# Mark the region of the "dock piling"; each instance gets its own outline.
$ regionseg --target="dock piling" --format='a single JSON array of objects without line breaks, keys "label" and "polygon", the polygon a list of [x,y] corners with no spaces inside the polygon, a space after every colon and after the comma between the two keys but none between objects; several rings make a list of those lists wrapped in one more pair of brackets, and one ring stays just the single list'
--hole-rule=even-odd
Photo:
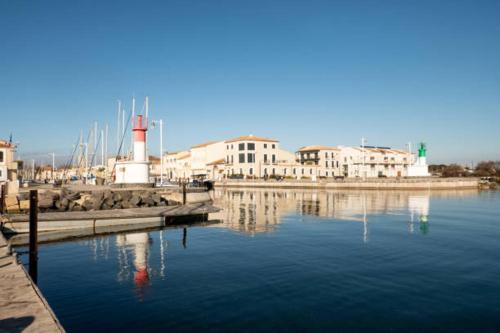
[{"label": "dock piling", "polygon": [[187,202],[186,196],[187,198],[186,191],[187,184],[188,183],[184,182],[182,184],[182,201],[183,205],[186,205],[186,200]]},{"label": "dock piling", "polygon": [[29,217],[29,274],[34,283],[37,284],[37,278],[38,256],[38,235],[37,231],[38,225],[38,190],[30,190],[29,195],[30,210]]},{"label": "dock piling", "polygon": [[2,184],[0,187],[0,192],[1,190],[0,197],[0,214],[3,214],[5,210],[5,196],[6,198],[5,191],[6,187],[5,184]]}]

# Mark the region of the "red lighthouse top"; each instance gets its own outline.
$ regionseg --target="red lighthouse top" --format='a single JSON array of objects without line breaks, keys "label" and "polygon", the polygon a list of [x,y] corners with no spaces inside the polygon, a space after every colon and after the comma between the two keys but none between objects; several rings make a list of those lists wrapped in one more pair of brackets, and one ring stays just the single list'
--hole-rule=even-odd
[{"label": "red lighthouse top", "polygon": [[147,127],[147,118],[145,126],[143,126],[143,118],[142,114],[137,116],[137,121],[134,125],[133,129],[134,135],[134,141],[137,142],[145,142]]}]

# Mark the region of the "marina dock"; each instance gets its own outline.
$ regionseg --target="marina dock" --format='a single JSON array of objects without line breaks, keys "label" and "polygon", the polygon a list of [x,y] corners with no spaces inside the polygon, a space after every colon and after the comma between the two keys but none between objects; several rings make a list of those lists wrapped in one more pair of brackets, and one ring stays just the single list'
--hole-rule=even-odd
[{"label": "marina dock", "polygon": [[[192,217],[208,216],[208,214],[217,212],[219,209],[207,203],[190,203],[192,204],[160,207],[136,208],[109,210],[56,212],[38,213],[38,232],[55,231],[65,231],[79,229],[94,229],[102,227],[134,226],[138,229],[146,227],[159,227],[174,224],[176,220]],[[27,233],[29,230],[29,216],[25,214],[8,215],[2,223],[2,229],[5,234],[12,234]]]},{"label": "marina dock", "polygon": [[1,232],[0,235],[0,279],[2,286],[0,289],[0,332],[66,332],[60,324],[47,302],[29,276],[23,266],[19,263],[15,254],[11,254],[8,244]]}]

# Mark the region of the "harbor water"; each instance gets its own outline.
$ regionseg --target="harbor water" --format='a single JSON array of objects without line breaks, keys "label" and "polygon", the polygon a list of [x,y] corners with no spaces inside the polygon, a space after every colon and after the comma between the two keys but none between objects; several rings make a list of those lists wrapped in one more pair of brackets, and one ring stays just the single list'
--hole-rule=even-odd
[{"label": "harbor water", "polygon": [[[499,332],[500,326],[500,191],[370,191],[246,190],[232,189],[216,191],[216,202],[223,210],[216,218],[222,222],[209,225],[125,233],[39,245],[38,278],[39,287],[67,332],[240,332]],[[27,263],[27,255],[21,255],[22,260]]]}]

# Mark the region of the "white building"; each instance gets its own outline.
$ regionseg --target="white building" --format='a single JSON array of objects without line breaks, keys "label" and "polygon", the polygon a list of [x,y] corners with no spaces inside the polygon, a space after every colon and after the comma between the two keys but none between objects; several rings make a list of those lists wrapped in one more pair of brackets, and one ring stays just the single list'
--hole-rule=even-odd
[{"label": "white building", "polygon": [[282,149],[278,140],[250,135],[246,135],[223,141],[214,141],[194,146],[188,151],[168,154],[164,156],[165,173],[170,180],[187,179],[201,179],[220,180],[226,178],[244,178],[248,179],[281,177],[296,179],[309,179],[314,180],[341,177],[362,177],[366,178],[383,177],[405,177],[409,175],[408,168],[413,165],[414,157],[410,152],[392,148],[368,146],[362,147],[340,146],[334,147],[319,145],[306,146],[299,149],[295,154]]}]

